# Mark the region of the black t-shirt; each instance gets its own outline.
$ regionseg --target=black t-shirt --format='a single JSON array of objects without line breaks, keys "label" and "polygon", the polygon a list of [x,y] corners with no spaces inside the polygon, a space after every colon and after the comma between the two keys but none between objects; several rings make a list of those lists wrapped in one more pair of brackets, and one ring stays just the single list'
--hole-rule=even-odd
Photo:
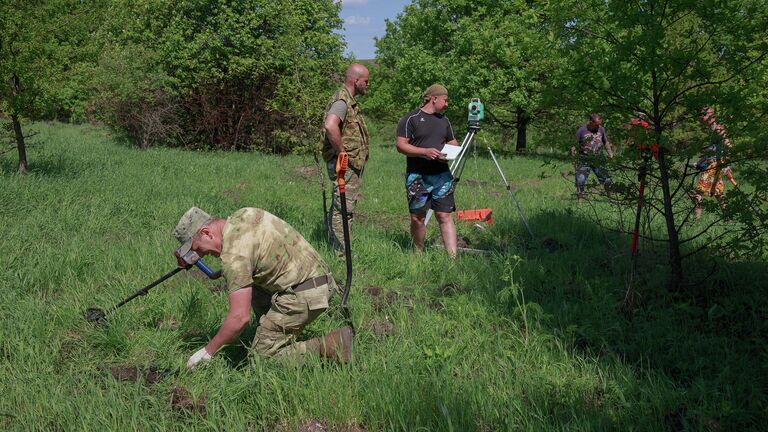
[{"label": "black t-shirt", "polygon": [[[435,148],[440,150],[445,143],[455,139],[450,122],[444,115],[436,113],[432,114],[427,113],[417,108],[400,119],[397,129],[397,136],[407,138],[410,144],[422,148]],[[443,161],[430,160],[420,157],[409,157],[407,159],[407,172],[431,175],[449,171],[449,165]]]}]

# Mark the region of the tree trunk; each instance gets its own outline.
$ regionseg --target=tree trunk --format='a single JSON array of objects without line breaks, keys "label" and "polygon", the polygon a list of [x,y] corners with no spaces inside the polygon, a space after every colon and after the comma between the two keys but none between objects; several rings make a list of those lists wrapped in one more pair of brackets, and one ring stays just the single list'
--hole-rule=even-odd
[{"label": "tree trunk", "polygon": [[24,137],[19,118],[17,114],[12,114],[11,118],[16,140],[19,158],[19,174],[25,175],[27,172],[26,145],[25,144]]},{"label": "tree trunk", "polygon": [[672,207],[672,199],[670,191],[669,176],[667,164],[665,157],[665,150],[660,148],[658,154],[660,178],[663,194],[664,219],[666,223],[669,242],[669,255],[671,270],[672,271],[669,287],[671,291],[679,291],[683,278],[682,259],[680,251],[680,244]]},{"label": "tree trunk", "polygon": [[516,150],[519,154],[525,151],[527,142],[527,125],[530,123],[531,119],[525,112],[522,108],[517,108],[517,120],[516,125],[517,133]]}]

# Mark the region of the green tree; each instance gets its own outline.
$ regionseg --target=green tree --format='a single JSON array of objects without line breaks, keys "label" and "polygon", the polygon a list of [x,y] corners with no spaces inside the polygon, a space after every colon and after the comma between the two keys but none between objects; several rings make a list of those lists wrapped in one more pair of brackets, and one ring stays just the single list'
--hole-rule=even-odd
[{"label": "green tree", "polygon": [[0,3],[0,111],[9,119],[19,157],[19,172],[23,174],[28,170],[25,135],[22,125],[22,120],[66,115],[75,110],[76,100],[84,100],[83,94],[70,85],[71,78],[92,53],[87,49],[88,45],[85,41],[89,34],[89,28],[95,24],[93,17],[102,3],[95,1],[87,2],[72,0],[25,1],[11,0]]},{"label": "green tree", "polygon": [[[318,122],[326,100],[316,97],[330,87],[330,78],[341,66],[343,45],[340,35],[334,32],[342,26],[338,14],[341,6],[331,0],[293,0],[286,2],[273,2],[262,0],[209,2],[205,1],[178,2],[167,0],[117,0],[102,33],[110,48],[104,52],[99,68],[96,105],[111,123],[127,128],[142,146],[160,141],[195,147],[211,147],[240,150],[254,148],[283,152],[297,146],[299,142],[317,138],[309,124]],[[163,139],[158,140],[152,130],[162,130]]]},{"label": "green tree", "polygon": [[373,88],[370,102],[377,111],[403,112],[417,103],[420,91],[433,82],[440,82],[448,87],[454,104],[449,114],[459,118],[466,114],[464,102],[473,96],[484,99],[490,119],[504,129],[515,129],[517,137],[516,149],[520,151],[526,148],[528,126],[536,119],[550,112],[562,99],[556,96],[562,65],[557,56],[558,41],[557,34],[550,26],[551,2],[531,2],[520,0],[501,2],[481,0],[470,2],[462,0],[415,0],[395,21],[387,23],[386,34],[377,41],[377,58],[382,66],[380,88]]},{"label": "green tree", "polygon": [[[691,173],[686,164],[701,151],[701,139],[680,139],[677,135],[686,124],[692,130],[702,106],[717,106],[726,124],[737,125],[733,114],[754,115],[757,111],[753,104],[765,103],[759,98],[745,98],[745,81],[760,79],[760,68],[765,67],[768,39],[765,29],[768,22],[768,4],[763,0],[713,0],[705,2],[652,0],[636,1],[569,1],[563,1],[558,11],[564,32],[562,38],[567,61],[572,67],[572,86],[584,93],[580,103],[584,110],[608,111],[613,118],[625,121],[637,111],[647,113],[653,126],[653,141],[659,143],[657,181],[662,194],[658,205],[648,202],[662,216],[666,231],[672,275],[670,286],[678,290],[683,278],[681,245],[703,237],[711,224],[681,239],[681,231],[690,220],[693,206],[687,206],[686,192],[690,190]],[[755,238],[754,222],[762,212],[752,204],[741,209],[752,209],[737,215],[736,205],[712,223],[729,220],[742,221],[745,235]],[[737,161],[751,152],[754,157],[756,148],[747,144],[754,141],[754,129],[740,129],[733,127],[730,132],[732,137],[737,130],[745,134],[738,138],[743,144],[733,148],[730,158]],[[754,123],[760,120],[754,117],[740,118],[740,122]],[[753,204],[760,202],[756,194],[746,199]],[[726,236],[722,232],[709,240],[714,242]],[[628,159],[637,158],[633,150]]]}]

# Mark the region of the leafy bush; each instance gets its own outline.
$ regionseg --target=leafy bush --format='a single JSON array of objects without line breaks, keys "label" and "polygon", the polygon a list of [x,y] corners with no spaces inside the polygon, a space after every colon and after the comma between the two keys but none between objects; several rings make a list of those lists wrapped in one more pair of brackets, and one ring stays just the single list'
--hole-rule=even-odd
[{"label": "leafy bush", "polygon": [[231,150],[259,150],[284,153],[299,145],[315,139],[326,100],[315,95],[327,93],[335,73],[342,68],[342,40],[334,31],[340,28],[339,5],[332,1],[294,0],[287,2],[270,2],[262,0],[209,2],[174,2],[166,0],[118,1],[112,5],[111,19],[101,28],[106,47],[96,68],[91,106],[99,118],[126,131],[142,147],[162,142],[175,146]]}]

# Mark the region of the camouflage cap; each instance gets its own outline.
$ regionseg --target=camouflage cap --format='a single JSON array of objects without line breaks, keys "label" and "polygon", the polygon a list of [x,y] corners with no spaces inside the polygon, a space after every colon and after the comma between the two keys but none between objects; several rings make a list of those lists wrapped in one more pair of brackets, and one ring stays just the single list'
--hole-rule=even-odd
[{"label": "camouflage cap", "polygon": [[429,98],[435,96],[448,95],[447,88],[440,84],[433,84],[424,91],[422,95],[422,99]]},{"label": "camouflage cap", "polygon": [[179,253],[182,255],[186,254],[191,248],[192,238],[199,230],[202,227],[212,220],[211,216],[199,208],[195,207],[192,207],[181,217],[174,231],[174,236],[183,244],[179,249]]}]

